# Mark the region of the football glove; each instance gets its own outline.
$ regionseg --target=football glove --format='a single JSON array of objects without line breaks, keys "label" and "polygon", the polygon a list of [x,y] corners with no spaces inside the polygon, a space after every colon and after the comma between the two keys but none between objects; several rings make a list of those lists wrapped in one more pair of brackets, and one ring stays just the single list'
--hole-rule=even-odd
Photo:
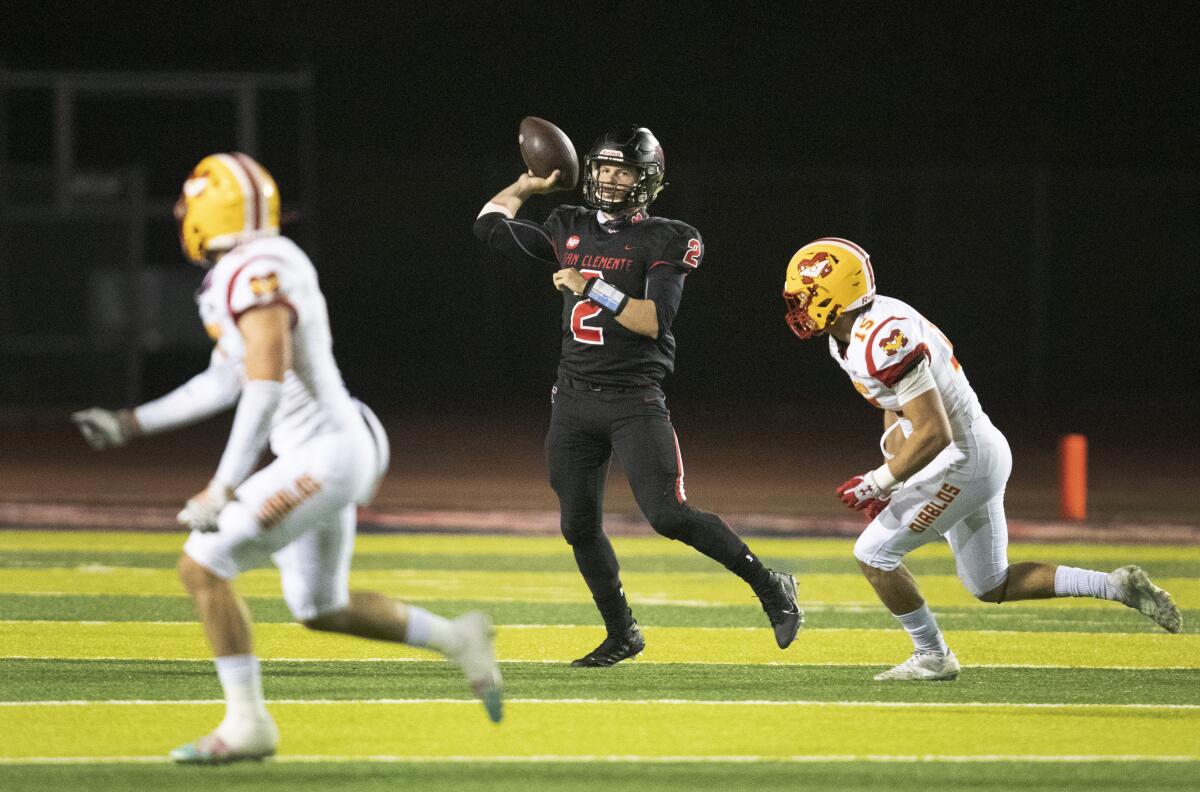
[{"label": "football glove", "polygon": [[890,500],[880,499],[871,499],[866,505],[863,510],[869,521],[872,521],[890,505]]},{"label": "football glove", "polygon": [[205,490],[189,499],[177,516],[177,522],[184,527],[204,533],[214,532],[218,531],[218,520],[221,510],[230,502],[232,493],[228,488],[211,481]]},{"label": "football glove", "polygon": [[107,448],[124,446],[136,433],[134,420],[131,412],[127,410],[111,411],[100,408],[90,408],[72,413],[71,419],[78,427],[87,443],[93,448],[99,450]]},{"label": "football glove", "polygon": [[886,463],[880,468],[850,479],[836,489],[840,500],[850,508],[863,511],[870,506],[872,501],[887,501],[900,482],[895,479],[887,468]]}]

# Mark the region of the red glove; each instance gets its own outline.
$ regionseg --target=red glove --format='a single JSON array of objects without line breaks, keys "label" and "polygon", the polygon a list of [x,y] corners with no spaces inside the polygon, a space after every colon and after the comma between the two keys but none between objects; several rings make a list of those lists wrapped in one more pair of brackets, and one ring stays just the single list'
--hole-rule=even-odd
[{"label": "red glove", "polygon": [[868,501],[866,506],[863,510],[870,521],[873,520],[890,505],[890,500],[880,499],[873,499]]},{"label": "red glove", "polygon": [[883,504],[877,507],[876,514],[884,508],[888,499],[898,483],[893,479],[886,483],[880,481],[884,467],[852,478],[845,482],[836,490],[841,501],[851,508],[858,510],[868,509],[873,501],[879,501]]},{"label": "red glove", "polygon": [[845,482],[837,488],[836,492],[842,502],[850,508],[857,508],[858,500],[853,491],[862,481],[862,476],[855,476]]}]

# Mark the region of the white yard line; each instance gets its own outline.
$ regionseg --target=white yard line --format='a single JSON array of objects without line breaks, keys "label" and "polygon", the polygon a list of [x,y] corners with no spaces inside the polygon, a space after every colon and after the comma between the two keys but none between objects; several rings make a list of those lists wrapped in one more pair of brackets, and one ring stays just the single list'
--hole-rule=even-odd
[{"label": "white yard line", "polygon": [[[634,661],[634,665],[691,665],[739,667],[746,666],[781,666],[794,668],[871,667],[887,666],[888,662],[850,662],[828,663],[781,662],[747,663],[703,661],[698,660],[682,661],[655,660],[642,658]],[[123,662],[178,662],[211,663],[211,659],[191,657],[143,656],[137,657],[99,656],[80,657],[55,655],[1,655],[0,660],[44,660],[86,662],[100,661]],[[969,668],[1032,669],[1066,669],[1112,671],[1161,671],[1168,670],[1197,671],[1194,666],[1088,666],[1053,664],[982,664],[972,663]],[[262,657],[263,662],[317,663],[442,662],[434,658],[379,657],[356,658]],[[564,665],[569,664],[570,660],[512,660],[498,659],[500,665],[534,663]]]},{"label": "white yard line", "polygon": [[[658,699],[548,698],[511,698],[504,701],[509,704],[551,705],[566,704],[677,705],[739,706],[743,705],[779,707],[790,706],[858,708],[957,708],[1096,709],[1158,710],[1200,710],[1200,704],[1106,703],[996,702],[947,702],[838,700],[833,701],[811,700],[703,700],[662,698]],[[0,701],[0,707],[37,707],[115,705],[125,706],[182,705],[222,705],[225,701],[216,699],[160,700],[125,699],[121,700],[56,700]],[[274,705],[415,705],[444,704],[477,706],[475,699],[457,698],[378,698],[374,699],[272,699],[266,703]]]},{"label": "white yard line", "polygon": [[[477,764],[496,763],[530,764],[551,763],[651,763],[656,764],[715,763],[880,763],[949,763],[960,764],[1026,762],[1049,763],[1116,763],[1120,762],[1191,763],[1200,762],[1200,756],[1165,756],[1132,754],[1114,755],[1051,755],[1029,754],[963,755],[870,755],[862,754],[769,756],[749,755],[709,756],[602,755],[552,755],[500,756],[474,755],[420,756],[378,755],[356,756],[334,755],[295,755],[276,757],[268,761],[283,763],[415,763],[426,764],[449,763]],[[87,757],[0,757],[0,765],[160,764],[170,763],[167,756],[91,756]]]}]

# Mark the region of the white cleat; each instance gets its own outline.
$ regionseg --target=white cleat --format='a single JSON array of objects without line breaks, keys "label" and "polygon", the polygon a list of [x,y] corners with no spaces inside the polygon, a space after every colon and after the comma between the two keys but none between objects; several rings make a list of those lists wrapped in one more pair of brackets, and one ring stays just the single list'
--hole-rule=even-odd
[{"label": "white cleat", "polygon": [[875,681],[930,681],[953,680],[958,677],[961,667],[953,652],[949,651],[944,655],[932,652],[915,651],[910,657],[898,665],[875,676]]},{"label": "white cleat", "polygon": [[268,718],[235,730],[241,733],[235,738],[222,736],[222,726],[211,733],[170,751],[170,758],[178,764],[217,765],[240,761],[260,761],[274,755],[278,744],[278,731],[272,719]]},{"label": "white cleat", "polygon": [[489,718],[498,724],[503,717],[502,696],[502,678],[495,658],[493,642],[494,631],[490,618],[481,612],[469,612],[452,621],[461,638],[461,648],[451,657],[463,670],[475,694],[482,700]]},{"label": "white cleat", "polygon": [[1136,610],[1149,618],[1170,633],[1180,633],[1182,626],[1182,617],[1171,595],[1152,583],[1145,571],[1137,566],[1132,565],[1119,568],[1108,574],[1109,583],[1115,587],[1119,593],[1119,601]]}]

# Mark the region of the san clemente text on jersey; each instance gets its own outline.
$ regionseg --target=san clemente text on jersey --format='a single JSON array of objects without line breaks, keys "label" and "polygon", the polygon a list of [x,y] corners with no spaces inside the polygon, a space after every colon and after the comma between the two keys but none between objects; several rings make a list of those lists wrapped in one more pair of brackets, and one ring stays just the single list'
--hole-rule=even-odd
[{"label": "san clemente text on jersey", "polygon": [[576,253],[567,253],[564,257],[564,265],[568,267],[577,267],[584,269],[617,270],[629,271],[635,263],[633,259],[618,257],[601,256],[589,254],[582,256]]}]

